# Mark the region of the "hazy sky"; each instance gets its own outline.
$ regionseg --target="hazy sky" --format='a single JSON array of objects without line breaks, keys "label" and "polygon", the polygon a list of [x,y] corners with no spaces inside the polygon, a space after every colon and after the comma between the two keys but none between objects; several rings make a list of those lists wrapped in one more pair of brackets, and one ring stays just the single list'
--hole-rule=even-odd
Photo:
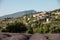
[{"label": "hazy sky", "polygon": [[60,6],[59,2],[60,4],[59,0],[2,0],[1,4],[0,5],[0,16],[1,16],[14,13],[19,11],[30,10],[42,11],[43,9],[43,11],[46,10],[47,11],[48,10],[52,10],[60,8]]}]

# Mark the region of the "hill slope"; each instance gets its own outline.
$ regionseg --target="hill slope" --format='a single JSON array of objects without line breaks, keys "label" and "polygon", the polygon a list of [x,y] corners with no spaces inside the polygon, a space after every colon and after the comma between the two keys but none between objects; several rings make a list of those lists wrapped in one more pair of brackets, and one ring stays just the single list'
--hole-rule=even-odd
[{"label": "hill slope", "polygon": [[37,11],[32,10],[28,10],[26,11],[18,12],[8,15],[7,15],[0,17],[0,19],[3,19],[8,17],[9,18],[14,18],[27,14],[35,13]]}]

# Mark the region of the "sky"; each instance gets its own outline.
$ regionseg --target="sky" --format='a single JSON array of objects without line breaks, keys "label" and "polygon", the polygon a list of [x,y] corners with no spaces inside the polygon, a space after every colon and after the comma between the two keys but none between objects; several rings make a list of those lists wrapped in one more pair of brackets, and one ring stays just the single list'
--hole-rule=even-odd
[{"label": "sky", "polygon": [[43,11],[47,11],[51,10],[58,9],[60,8],[60,0],[0,0],[0,16],[11,14],[16,12],[23,11],[30,10]]}]

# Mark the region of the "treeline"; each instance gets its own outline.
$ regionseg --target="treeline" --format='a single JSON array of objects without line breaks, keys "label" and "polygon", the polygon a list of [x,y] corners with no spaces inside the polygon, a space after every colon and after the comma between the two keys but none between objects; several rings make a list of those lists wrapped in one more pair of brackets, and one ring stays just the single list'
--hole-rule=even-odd
[{"label": "treeline", "polygon": [[[44,24],[40,22],[38,22],[36,21],[34,26],[32,26],[30,25],[32,24],[26,25],[22,23],[16,22],[12,24],[8,24],[8,26],[6,28],[1,30],[1,32],[6,32],[19,33],[32,33],[30,34],[37,33],[60,33],[60,16],[56,21],[56,19],[52,21],[52,22],[48,24]],[[0,29],[1,29],[1,28],[0,27]]]}]

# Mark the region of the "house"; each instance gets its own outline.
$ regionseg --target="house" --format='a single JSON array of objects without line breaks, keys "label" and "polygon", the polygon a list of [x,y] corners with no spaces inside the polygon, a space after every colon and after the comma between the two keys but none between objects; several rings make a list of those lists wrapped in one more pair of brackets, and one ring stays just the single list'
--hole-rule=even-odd
[{"label": "house", "polygon": [[42,19],[46,17],[46,12],[44,11],[33,15],[33,17],[36,17]]}]

